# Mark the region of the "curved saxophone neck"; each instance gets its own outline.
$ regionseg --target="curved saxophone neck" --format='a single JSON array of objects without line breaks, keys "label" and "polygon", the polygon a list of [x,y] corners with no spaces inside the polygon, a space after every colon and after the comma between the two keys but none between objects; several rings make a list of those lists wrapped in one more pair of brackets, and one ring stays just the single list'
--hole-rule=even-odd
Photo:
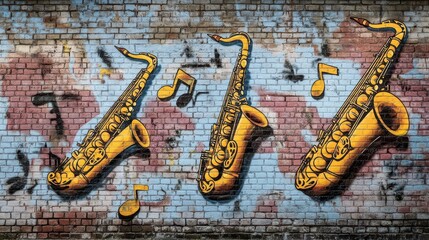
[{"label": "curved saxophone neck", "polygon": [[251,45],[251,40],[247,33],[243,32],[233,33],[230,37],[226,38],[224,38],[218,35],[214,34],[212,35],[208,34],[209,37],[218,42],[229,43],[237,41],[240,41],[242,44],[241,54],[245,56],[247,56],[249,51],[250,43]]},{"label": "curved saxophone neck", "polygon": [[127,49],[120,47],[115,46],[116,49],[125,56],[129,58],[146,61],[148,63],[147,70],[147,71],[151,72],[156,68],[157,64],[157,57],[154,55],[150,53],[146,53],[144,52],[136,54],[129,52]]},{"label": "curved saxophone neck", "polygon": [[394,32],[395,33],[394,38],[395,38],[400,42],[407,38],[407,29],[405,24],[404,23],[397,20],[387,20],[383,21],[380,23],[376,24],[372,23],[365,19],[361,18],[351,17],[351,19],[370,30],[376,30],[374,31],[381,30],[389,30]]}]

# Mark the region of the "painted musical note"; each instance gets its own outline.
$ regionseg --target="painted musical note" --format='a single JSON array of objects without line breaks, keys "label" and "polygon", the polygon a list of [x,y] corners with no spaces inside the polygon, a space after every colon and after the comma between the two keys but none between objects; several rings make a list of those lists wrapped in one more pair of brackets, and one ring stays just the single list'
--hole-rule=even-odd
[{"label": "painted musical note", "polygon": [[56,99],[56,95],[52,92],[49,92],[45,93],[38,93],[32,96],[32,101],[33,105],[38,106],[39,106],[50,103],[52,104],[52,108],[50,112],[50,113],[55,114],[55,118],[49,119],[52,121],[50,122],[55,121],[56,123],[55,127],[57,135],[59,136],[63,136],[64,134],[64,123],[61,117],[61,115]]},{"label": "painted musical note", "polygon": [[139,185],[134,185],[133,190],[134,194],[134,198],[126,201],[119,207],[118,212],[119,217],[124,220],[130,220],[132,219],[139,213],[140,209],[140,202],[138,198],[138,191],[148,191],[149,189],[148,185],[141,185],[137,184]]},{"label": "painted musical note", "polygon": [[324,73],[334,75],[338,75],[338,68],[334,66],[328,65],[323,63],[319,63],[318,66],[318,80],[315,81],[312,86],[311,90],[311,94],[314,99],[319,99],[323,98],[325,89],[325,84],[323,76]]},{"label": "painted musical note", "polygon": [[196,83],[196,79],[181,69],[179,68],[177,72],[174,80],[173,85],[168,85],[161,87],[158,91],[157,95],[159,100],[163,101],[167,101],[175,97],[175,95],[180,86],[181,82],[182,83],[188,86],[188,90],[187,93],[181,95],[177,100],[176,105],[181,108],[181,107],[185,107],[192,100],[192,96],[195,88]]}]

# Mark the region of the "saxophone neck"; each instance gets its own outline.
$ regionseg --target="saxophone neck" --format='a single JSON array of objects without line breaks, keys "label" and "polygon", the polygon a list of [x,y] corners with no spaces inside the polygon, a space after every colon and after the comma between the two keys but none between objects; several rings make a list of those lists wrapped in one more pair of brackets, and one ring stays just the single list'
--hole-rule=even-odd
[{"label": "saxophone neck", "polygon": [[249,49],[251,44],[251,40],[247,33],[243,32],[233,33],[230,37],[226,38],[224,38],[218,35],[213,34],[213,35],[208,34],[209,37],[218,42],[227,43],[231,43],[236,41],[240,41],[242,45],[241,52],[241,56],[243,57],[247,57],[249,54]]},{"label": "saxophone neck", "polygon": [[405,41],[407,37],[407,30],[406,25],[402,22],[395,20],[387,20],[383,21],[380,23],[376,24],[372,23],[365,19],[361,18],[351,17],[351,19],[370,30],[377,31],[381,30],[382,31],[392,31],[396,34],[393,37],[392,43],[391,44],[398,48],[402,41]]},{"label": "saxophone neck", "polygon": [[153,54],[144,52],[136,54],[129,52],[127,49],[120,47],[115,46],[116,49],[125,56],[132,59],[141,60],[146,61],[148,64],[146,71],[150,73],[156,68],[157,64],[157,57],[154,55]]}]

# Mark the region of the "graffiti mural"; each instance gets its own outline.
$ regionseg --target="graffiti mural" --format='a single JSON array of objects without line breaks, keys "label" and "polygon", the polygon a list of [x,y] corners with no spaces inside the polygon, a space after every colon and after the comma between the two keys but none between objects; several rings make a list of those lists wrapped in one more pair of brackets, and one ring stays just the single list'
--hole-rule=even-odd
[{"label": "graffiti mural", "polygon": [[237,191],[239,191],[243,165],[244,165],[246,148],[256,127],[264,128],[268,126],[268,121],[262,112],[253,107],[249,106],[244,94],[244,86],[246,73],[251,46],[251,40],[247,33],[242,32],[230,35],[227,39],[217,35],[210,35],[211,38],[220,43],[228,43],[239,42],[242,44],[241,51],[238,56],[223,103],[221,112],[220,112],[217,123],[212,126],[209,150],[203,152],[201,156],[198,180],[200,192],[208,199],[215,200],[222,200],[229,199],[234,196]]},{"label": "graffiti mural", "polygon": [[402,102],[395,96],[387,91],[389,69],[393,67],[393,63],[399,51],[407,36],[407,28],[403,23],[396,20],[388,20],[377,24],[373,24],[362,18],[351,18],[355,21],[371,30],[391,30],[396,34],[389,38],[369,68],[349,96],[334,118],[333,122],[326,130],[322,130],[318,137],[319,144],[312,147],[303,160],[296,174],[296,188],[310,195],[318,196],[328,194],[333,188],[338,186],[354,164],[358,161],[361,156],[368,157],[368,152],[374,151],[375,143],[378,139],[389,135],[401,137],[407,134],[409,127],[409,119],[407,111]]},{"label": "graffiti mural", "polygon": [[[427,79],[429,80],[428,5],[427,1],[370,1],[330,3],[326,1],[188,1],[71,0],[66,3],[47,1],[2,1],[0,9],[0,239],[174,239],[178,238],[235,239],[337,239],[428,238],[429,115]],[[157,56],[151,70],[145,59],[134,59],[142,49]],[[115,46],[126,46],[127,50],[116,51]]]},{"label": "graffiti mural", "polygon": [[127,49],[116,47],[120,52],[128,58],[146,61],[148,64],[147,68],[143,68],[120,97],[110,109],[99,124],[88,132],[82,143],[78,144],[79,149],[72,152],[72,157],[64,159],[56,169],[48,174],[48,183],[58,194],[73,197],[89,187],[93,180],[100,177],[113,160],[129,148],[135,146],[139,146],[143,148],[148,148],[150,144],[150,140],[149,135],[144,125],[139,120],[134,119],[137,103],[144,90],[146,83],[157,66],[157,58],[153,55],[149,53],[132,54]]}]

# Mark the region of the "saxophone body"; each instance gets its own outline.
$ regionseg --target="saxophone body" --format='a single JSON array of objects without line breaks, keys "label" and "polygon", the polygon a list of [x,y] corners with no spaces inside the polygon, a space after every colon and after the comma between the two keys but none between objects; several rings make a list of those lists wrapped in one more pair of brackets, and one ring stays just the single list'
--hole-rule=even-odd
[{"label": "saxophone body", "polygon": [[231,198],[240,188],[239,182],[247,146],[256,127],[264,127],[268,126],[268,121],[264,114],[257,109],[248,105],[246,98],[244,96],[244,88],[245,74],[248,62],[249,51],[251,40],[247,33],[240,32],[231,35],[229,38],[223,38],[217,35],[208,35],[217,42],[226,43],[239,42],[243,45],[235,65],[217,122],[212,126],[209,150],[204,151],[201,156],[198,178],[198,187],[201,194],[206,198],[212,200],[225,200]]},{"label": "saxophone body", "polygon": [[304,156],[295,176],[295,187],[308,195],[317,196],[326,195],[332,189],[337,186],[350,169],[354,162],[366,152],[380,138],[384,136],[403,136],[408,133],[409,121],[407,110],[401,101],[388,91],[386,75],[391,67],[400,49],[401,44],[407,39],[407,29],[403,23],[396,20],[388,20],[377,24],[373,24],[364,19],[358,18],[351,18],[360,24],[371,30],[390,30],[396,34],[389,38],[386,43],[376,56],[371,65],[351,93],[334,118],[327,130],[321,130],[317,139],[319,143],[311,148],[309,152]]},{"label": "saxophone body", "polygon": [[124,55],[129,58],[144,61],[148,63],[147,67],[141,70],[135,78],[94,129],[89,130],[81,144],[78,144],[78,149],[72,152],[70,158],[66,157],[47,177],[48,184],[60,195],[67,196],[74,196],[78,193],[88,188],[95,179],[100,177],[106,167],[119,155],[132,146],[139,146],[145,148],[149,147],[150,143],[149,135],[144,125],[138,119],[133,119],[135,115],[134,111],[138,100],[142,94],[146,84],[146,82],[157,65],[157,57],[149,53],[145,53],[133,54],[124,48],[115,47]]}]

